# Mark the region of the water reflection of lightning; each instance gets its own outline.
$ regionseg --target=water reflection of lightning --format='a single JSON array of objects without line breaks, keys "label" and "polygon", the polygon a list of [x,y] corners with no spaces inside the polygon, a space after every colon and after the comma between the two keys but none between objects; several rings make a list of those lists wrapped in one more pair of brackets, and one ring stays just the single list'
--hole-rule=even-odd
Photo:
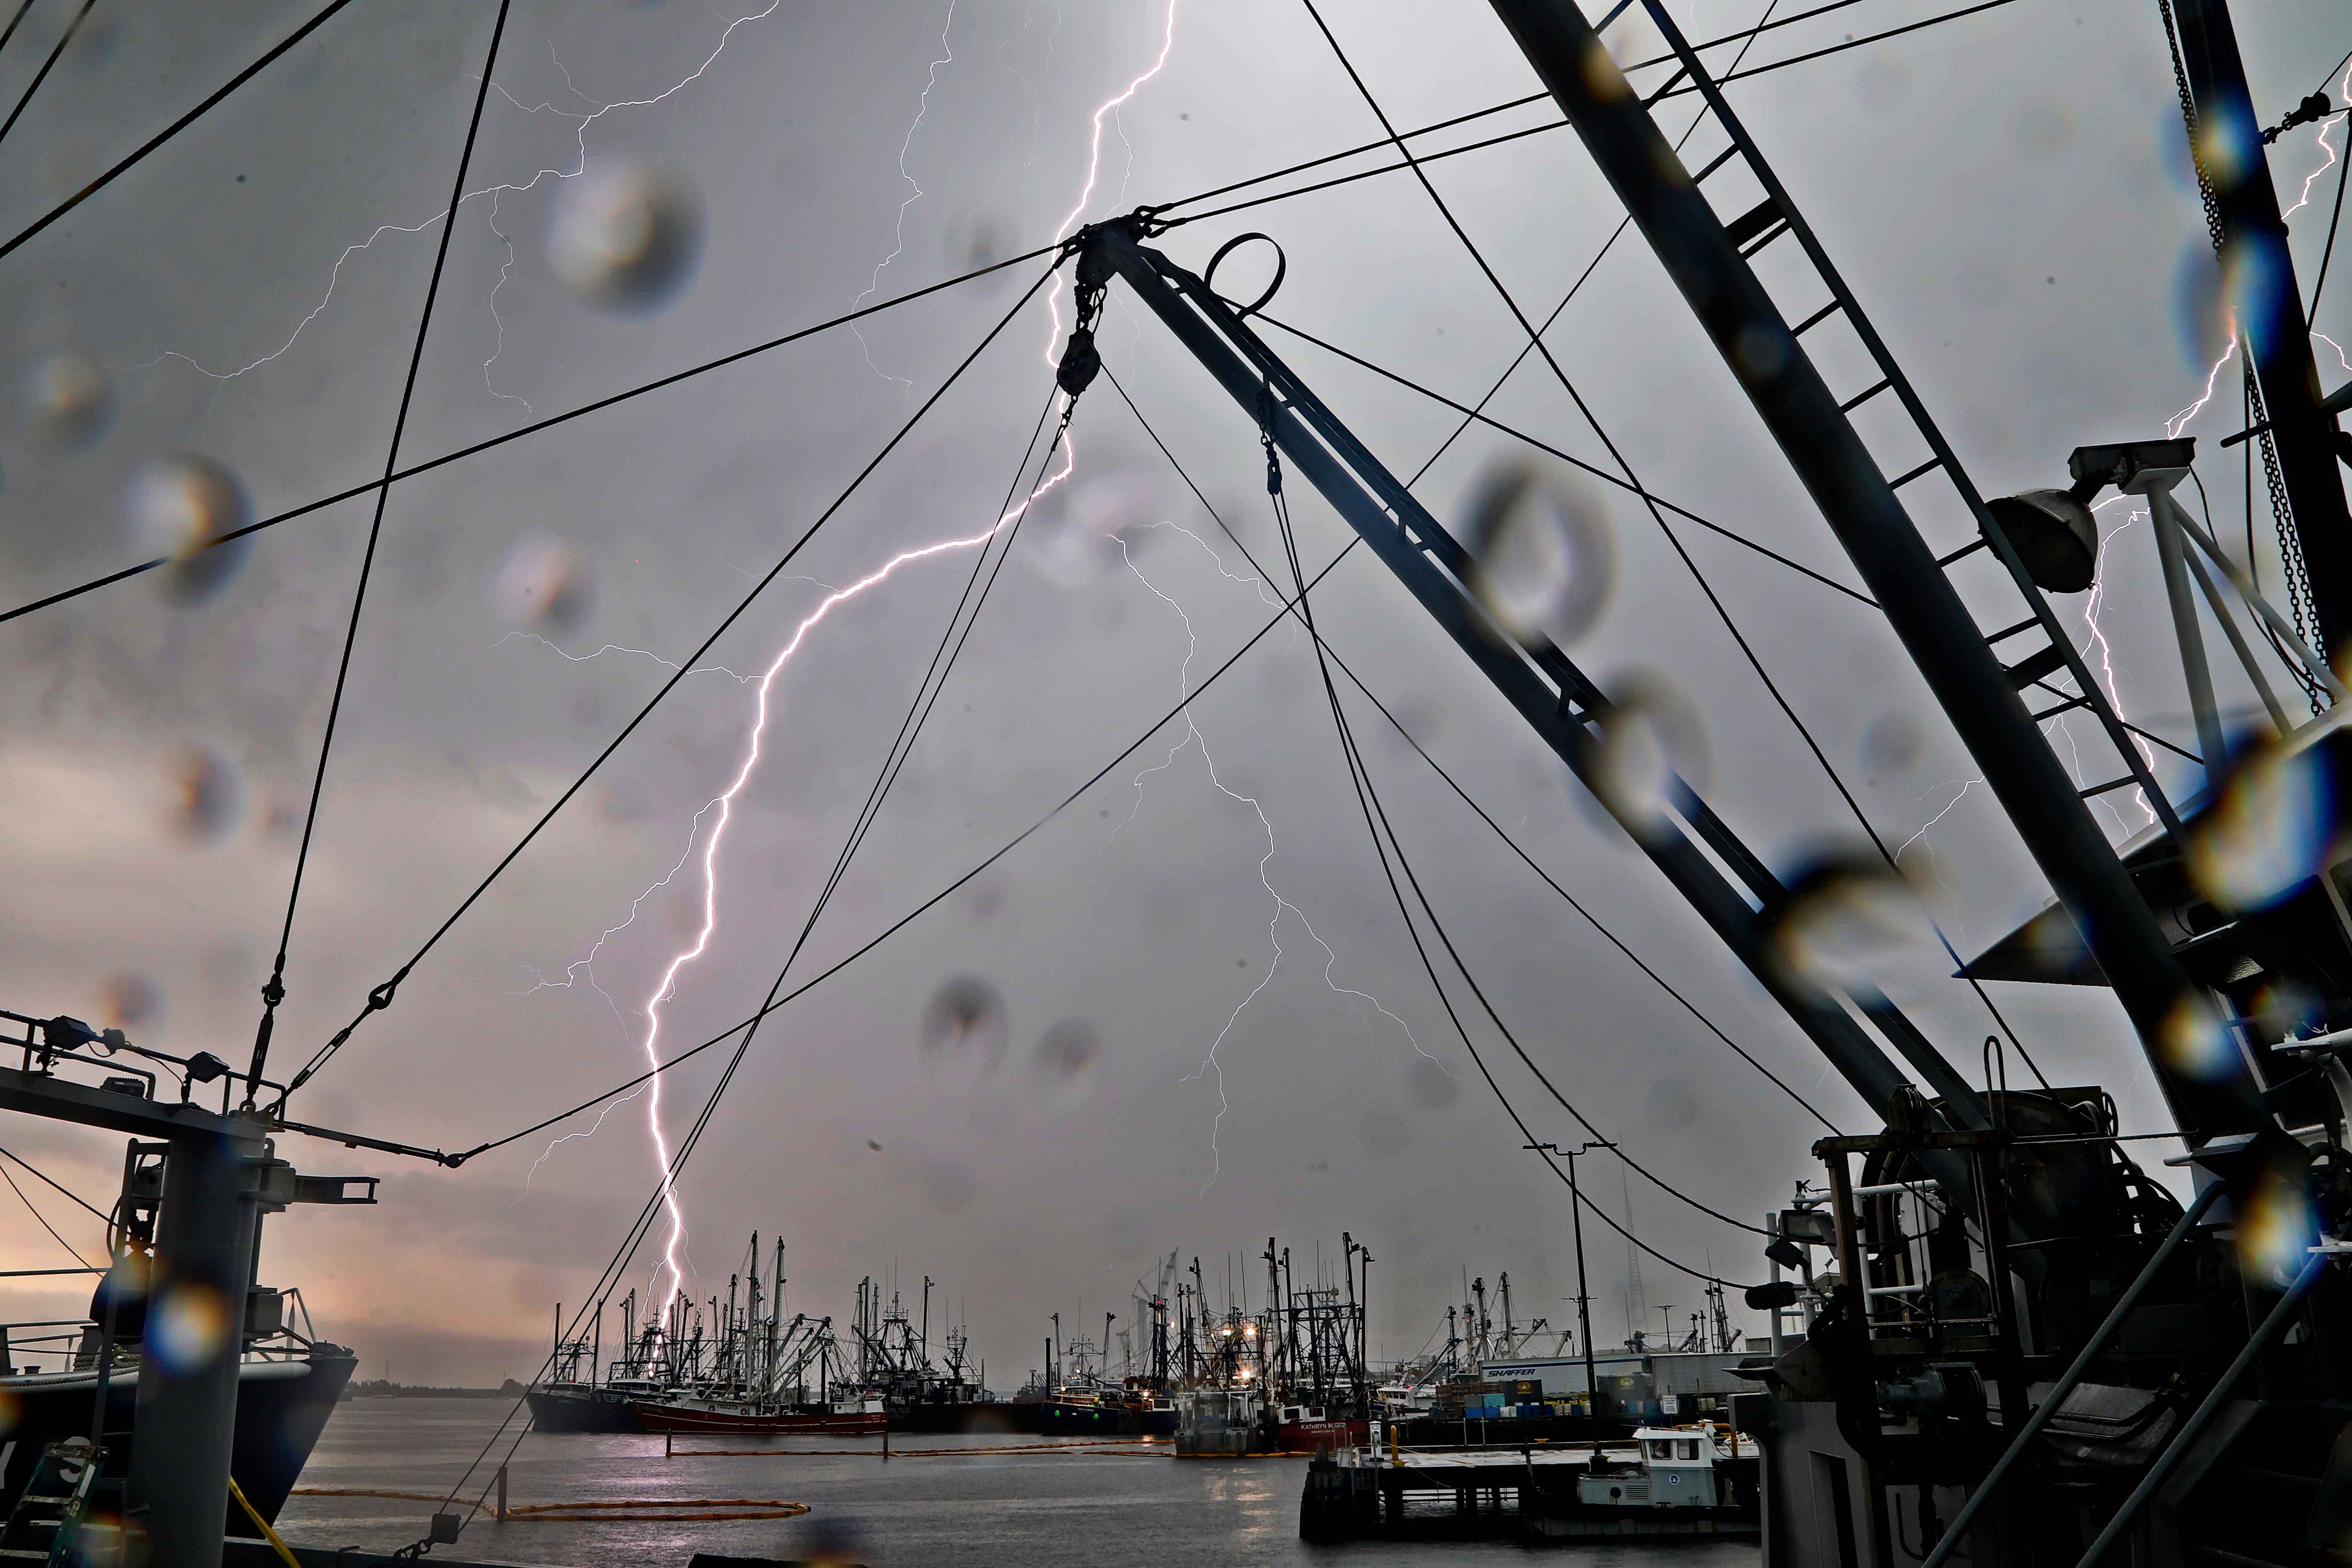
[{"label": "water reflection of lightning", "polygon": [[[718,59],[739,27],[768,17],[779,9],[783,0],[771,0],[765,9],[737,18],[727,25],[716,47],[695,70],[665,90],[646,100],[602,103],[584,115],[555,109],[551,105],[526,106],[494,82],[493,90],[527,114],[543,111],[576,121],[576,158],[571,169],[541,168],[521,184],[501,184],[469,192],[460,198],[460,205],[484,195],[498,197],[530,191],[546,178],[574,179],[586,171],[585,140],[591,123],[616,110],[649,108],[659,104],[700,79]],[[212,371],[189,353],[169,349],[136,369],[143,369],[168,358],[182,360],[205,377],[217,380],[235,380],[287,354],[311,323],[326,311],[334,298],[344,265],[387,235],[417,235],[451,216],[446,210],[413,225],[384,224],[375,228],[367,238],[346,247],[331,268],[326,292],[277,349],[233,371]]]},{"label": "water reflection of lightning", "polygon": [[[1324,980],[1333,993],[1349,998],[1360,1009],[1366,1004],[1398,1026],[1418,1054],[1436,1061],[1420,1044],[1409,1024],[1370,993],[1340,984],[1332,974],[1337,963],[1336,951],[1317,931],[1303,910],[1273,886],[1268,868],[1276,852],[1275,831],[1261,802],[1225,784],[1187,701],[1181,710],[1185,731],[1160,763],[1139,773],[1130,783],[1135,800],[1129,814],[1112,831],[1113,837],[1140,813],[1145,779],[1171,768],[1183,751],[1197,746],[1213,789],[1253,810],[1265,840],[1265,851],[1257,863],[1259,879],[1273,906],[1266,929],[1274,957],[1263,976],[1236,1005],[1210,1046],[1201,1067],[1182,1081],[1213,1077],[1221,1102],[1212,1128],[1212,1176],[1202,1191],[1204,1197],[1222,1170],[1219,1140],[1223,1118],[1230,1108],[1218,1052],[1248,1006],[1270,984],[1285,956],[1278,932],[1285,913],[1296,918],[1311,941],[1325,952]],[[1192,621],[1181,605],[1139,569],[1123,535],[1114,535],[1129,571],[1150,592],[1171,607],[1184,626],[1188,648],[1180,667],[1180,695],[1190,700],[1190,667],[1199,641]],[[1206,552],[1223,577],[1255,587],[1262,602],[1282,606],[1258,576],[1234,574],[1202,536],[1171,521],[1146,525],[1181,532]]]}]

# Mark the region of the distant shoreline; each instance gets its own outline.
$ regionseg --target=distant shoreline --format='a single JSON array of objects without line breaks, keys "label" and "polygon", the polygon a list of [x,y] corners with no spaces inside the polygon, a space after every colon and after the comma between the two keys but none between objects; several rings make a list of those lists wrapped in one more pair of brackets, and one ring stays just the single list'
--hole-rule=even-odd
[{"label": "distant shoreline", "polygon": [[348,1395],[352,1398],[459,1398],[475,1399],[516,1398],[524,1394],[525,1386],[509,1378],[499,1387],[448,1387],[397,1384],[383,1380],[373,1380],[351,1385]]}]

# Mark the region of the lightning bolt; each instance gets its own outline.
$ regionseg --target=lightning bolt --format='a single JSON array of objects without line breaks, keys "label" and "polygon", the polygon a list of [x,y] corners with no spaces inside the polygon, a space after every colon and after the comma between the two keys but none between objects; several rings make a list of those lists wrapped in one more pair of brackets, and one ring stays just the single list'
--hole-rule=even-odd
[{"label": "lightning bolt", "polygon": [[2200,395],[2192,404],[2178,412],[2166,422],[2168,438],[2177,438],[2190,420],[2212,400],[2220,370],[2238,353],[2234,316],[2229,320],[2230,334],[2229,344],[2209,370]]},{"label": "lightning bolt", "polygon": [[[955,0],[950,0],[940,37],[941,58],[930,62],[926,85],[919,100],[919,109],[903,139],[898,164],[900,177],[911,193],[901,203],[898,210],[893,248],[874,268],[867,289],[856,297],[853,305],[861,306],[878,290],[880,273],[902,254],[904,247],[904,220],[908,210],[926,194],[908,171],[907,162],[913,142],[927,114],[929,93],[937,86],[941,68],[955,63],[950,39],[955,10]],[[875,365],[861,327],[853,322],[852,331],[857,336],[870,369],[888,381],[911,388],[912,382],[882,372]]]},{"label": "lightning bolt", "polygon": [[[574,179],[586,171],[588,129],[594,121],[615,110],[656,107],[699,79],[721,56],[738,28],[774,15],[783,0],[772,0],[765,9],[736,19],[727,25],[716,47],[694,72],[648,99],[602,103],[586,114],[576,114],[547,105],[526,106],[493,81],[493,89],[524,113],[548,112],[576,121],[576,158],[570,169],[542,168],[523,183],[489,185],[461,196],[459,205],[485,195],[494,198],[530,191],[545,179]],[[225,381],[237,379],[284,356],[333,301],[344,266],[387,235],[416,235],[452,216],[446,209],[413,225],[386,224],[377,226],[366,239],[347,246],[331,267],[326,292],[278,348],[236,369],[226,372],[210,369],[191,354],[169,349],[133,369],[147,369],[167,358],[179,359],[209,379]]]},{"label": "lightning bolt", "polygon": [[[680,973],[707,952],[717,923],[718,857],[731,820],[733,802],[752,777],[764,749],[773,683],[811,634],[839,606],[886,583],[903,567],[967,550],[982,548],[1019,520],[1039,498],[1068,479],[1076,466],[1076,447],[1065,435],[1063,466],[1034,488],[1020,504],[978,533],[941,540],[899,552],[863,577],[829,592],[800,622],[764,670],[751,681],[757,694],[741,763],[730,784],[696,813],[678,867],[631,903],[629,918],[600,936],[597,946],[634,923],[638,907],[689,863],[698,859],[703,921],[692,942],[671,957],[643,1005],[642,1049],[655,1072],[646,1084],[646,1116],[661,1181],[661,1204],[668,1228],[656,1278],[668,1269],[671,1302],[682,1293],[685,1272],[679,1255],[687,1229],[671,1175],[671,1152],[661,1121],[663,1075],[658,1071],[662,1005],[675,994]],[[1175,5],[1171,0],[1164,39],[1152,66],[1095,111],[1087,185],[1055,237],[1066,236],[1090,199],[1099,173],[1103,121],[1160,70],[1172,46]],[[1048,295],[1054,302],[1055,335],[1060,337],[1057,295]],[[580,145],[584,168],[584,122]]]},{"label": "lightning bolt", "polygon": [[[2297,201],[2280,216],[2284,218],[2309,203],[2313,185],[2327,170],[2335,165],[2341,154],[2327,140],[2327,131],[2346,120],[2346,112],[2340,111],[2320,121],[2314,136],[2317,145],[2327,153],[2327,158],[2305,182]],[[2352,67],[2348,67],[2336,90],[2336,97],[2338,103],[2352,99]]]},{"label": "lightning bolt", "polygon": [[[2114,540],[2132,523],[2148,515],[2145,510],[2135,510],[2101,539],[2092,589],[2080,611],[2099,653],[2102,680],[2109,703],[2119,719],[2126,717],[2113,661],[2112,647],[2098,619],[2104,607],[2106,581],[2103,569],[2104,559]],[[2151,772],[2156,764],[2153,750],[2134,733],[2132,742]],[[2148,824],[2158,819],[2142,789],[2134,788],[2133,797],[2145,814]],[[2055,721],[2073,744],[2073,738],[2063,715]],[[2129,498],[2117,497],[2102,505],[2109,505]],[[2119,831],[2124,826],[2119,814],[2116,814]],[[2079,782],[2080,767],[2078,753],[2077,773]]]},{"label": "lightning bolt", "polygon": [[[1169,0],[1161,45],[1152,63],[1130,81],[1124,89],[1097,107],[1093,115],[1087,180],[1078,198],[1054,232],[1057,241],[1073,233],[1092,198],[1099,180],[1104,123],[1162,70],[1172,48],[1176,22],[1177,0]],[[1055,363],[1064,331],[1057,294],[1048,298],[1051,326],[1045,348],[1047,363]]]},{"label": "lightning bolt", "polygon": [[[1931,787],[1947,787],[1949,783],[1958,782],[1960,786],[1950,801],[1895,849],[1892,858],[1899,868],[1902,855],[1914,845],[1927,840],[1929,831],[1953,811],[1972,788],[1984,782],[1980,776],[1961,781],[1946,781],[1948,784]],[[1929,840],[1925,847],[1937,884],[1946,894],[1957,921],[1959,910],[1958,898],[1941,874],[1940,860]],[[1967,942],[1965,926],[1961,927],[1962,941]]]},{"label": "lightning bolt", "polygon": [[[1221,1174],[1220,1136],[1223,1118],[1230,1109],[1219,1051],[1248,1006],[1272,981],[1285,956],[1278,931],[1285,914],[1294,917],[1327,958],[1322,975],[1333,993],[1349,998],[1360,1012],[1366,1004],[1396,1025],[1418,1054],[1434,1062],[1438,1060],[1423,1047],[1407,1022],[1367,992],[1340,984],[1334,976],[1336,952],[1317,931],[1304,910],[1286,898],[1271,881],[1269,867],[1276,853],[1276,833],[1260,800],[1233,789],[1222,780],[1206,739],[1190,710],[1190,667],[1199,644],[1196,628],[1182,605],[1144,574],[1134,559],[1124,533],[1113,535],[1129,574],[1176,613],[1185,630],[1188,647],[1178,673],[1185,731],[1160,763],[1139,773],[1129,784],[1135,799],[1129,814],[1112,831],[1113,837],[1140,812],[1146,779],[1170,769],[1186,750],[1197,747],[1213,789],[1253,810],[1265,838],[1265,851],[1256,863],[1260,883],[1273,905],[1266,930],[1274,956],[1262,977],[1235,1005],[1210,1046],[1200,1068],[1179,1081],[1190,1082],[1213,1077],[1219,1097],[1219,1109],[1212,1128],[1213,1174],[1200,1194],[1204,1198]],[[1146,529],[1166,528],[1185,536],[1208,555],[1222,577],[1255,587],[1261,601],[1280,609],[1283,604],[1257,576],[1233,573],[1205,539],[1174,521],[1145,524]]]}]

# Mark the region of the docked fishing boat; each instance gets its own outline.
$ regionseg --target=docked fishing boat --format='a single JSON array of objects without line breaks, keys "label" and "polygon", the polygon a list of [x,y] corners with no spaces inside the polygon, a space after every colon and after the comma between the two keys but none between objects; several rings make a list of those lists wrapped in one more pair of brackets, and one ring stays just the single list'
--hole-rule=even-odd
[{"label": "docked fishing boat", "polygon": [[679,1394],[667,1398],[635,1401],[631,1407],[643,1431],[678,1434],[866,1436],[886,1432],[888,1419],[881,1396],[870,1394],[805,1404],[788,1405]]},{"label": "docked fishing boat", "polygon": [[1253,1387],[1217,1388],[1181,1390],[1174,1397],[1177,1422],[1175,1440],[1178,1458],[1242,1458],[1273,1451],[1274,1442],[1263,1392]]},{"label": "docked fishing boat", "polygon": [[1278,1451],[1293,1454],[1324,1452],[1367,1444],[1370,1439],[1370,1419],[1318,1405],[1294,1405],[1276,1407],[1276,1446]]}]

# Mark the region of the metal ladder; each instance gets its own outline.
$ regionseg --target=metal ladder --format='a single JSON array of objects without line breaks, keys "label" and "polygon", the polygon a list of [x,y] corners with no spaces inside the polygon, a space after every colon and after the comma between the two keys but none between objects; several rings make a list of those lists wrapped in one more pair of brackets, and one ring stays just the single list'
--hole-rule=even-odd
[{"label": "metal ladder", "polygon": [[[2084,801],[2136,784],[2168,833],[2178,842],[2181,830],[2176,811],[2158,784],[2134,736],[2179,752],[2179,747],[2128,724],[2114,709],[1927,410],[1814,233],[1660,0],[1643,2],[1680,63],[1677,72],[1644,100],[1652,106],[1686,78],[1701,93],[1730,145],[1691,176],[1699,185],[1738,157],[1765,192],[1762,201],[1723,223],[1741,258],[1750,260],[1785,237],[1792,237],[1828,299],[1801,318],[1785,308],[1781,312],[1799,339],[1833,316],[1843,316],[1877,371],[1879,378],[1840,403],[1847,416],[1886,392],[1894,394],[1919,442],[1899,468],[1871,450],[1895,491],[1939,470],[1973,517],[1978,537],[1937,560],[2016,689],[2032,687],[2056,699],[2056,704],[2031,712],[2038,726],[2078,708],[2093,713],[2117,757],[2118,774],[2077,790]],[[2001,563],[2017,594],[2022,617],[1988,631],[1955,569],[1985,549]],[[2062,670],[2072,677],[2077,691],[2070,695],[2046,683]]]},{"label": "metal ladder", "polygon": [[106,1450],[82,1438],[68,1438],[48,1444],[0,1531],[0,1561],[60,1564],[73,1557],[81,1522],[104,1467]]}]

